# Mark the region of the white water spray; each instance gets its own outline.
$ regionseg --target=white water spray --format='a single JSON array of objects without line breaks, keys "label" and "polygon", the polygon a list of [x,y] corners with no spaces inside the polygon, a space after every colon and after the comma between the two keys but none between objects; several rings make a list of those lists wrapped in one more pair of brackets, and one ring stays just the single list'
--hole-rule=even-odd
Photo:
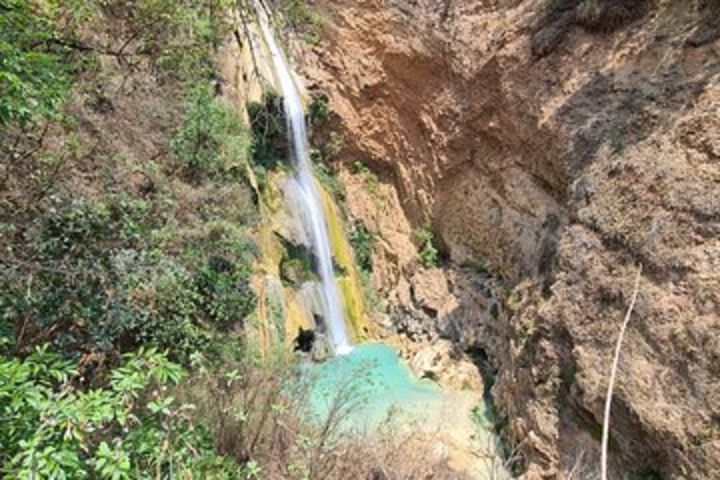
[{"label": "white water spray", "polygon": [[348,337],[338,287],[335,278],[333,260],[326,221],[320,198],[311,171],[305,114],[299,91],[287,62],[275,38],[265,11],[259,0],[255,0],[254,4],[262,32],[271,55],[277,78],[282,92],[284,107],[295,170],[295,175],[299,188],[302,207],[306,213],[309,233],[318,261],[319,274],[322,286],[324,305],[324,319],[335,354],[342,355],[352,350]]}]

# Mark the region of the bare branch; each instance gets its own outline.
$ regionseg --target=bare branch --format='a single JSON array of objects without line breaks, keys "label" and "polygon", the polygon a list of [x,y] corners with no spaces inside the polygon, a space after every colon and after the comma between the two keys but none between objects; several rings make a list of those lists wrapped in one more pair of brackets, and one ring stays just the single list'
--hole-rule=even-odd
[{"label": "bare branch", "polygon": [[601,480],[607,480],[607,464],[610,416],[612,399],[614,386],[619,360],[620,353],[625,332],[627,327],[638,296],[639,286],[642,270],[642,265],[639,265],[637,273],[632,298],[622,325],[620,331],[615,349],[606,398],[603,425],[601,460]]}]

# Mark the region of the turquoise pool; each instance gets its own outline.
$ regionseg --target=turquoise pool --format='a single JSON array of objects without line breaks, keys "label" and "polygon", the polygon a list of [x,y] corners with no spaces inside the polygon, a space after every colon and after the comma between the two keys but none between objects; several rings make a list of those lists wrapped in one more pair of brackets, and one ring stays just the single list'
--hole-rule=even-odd
[{"label": "turquoise pool", "polygon": [[310,394],[311,414],[321,421],[335,408],[337,412],[339,404],[343,406],[341,410],[346,417],[344,424],[344,428],[373,429],[383,422],[401,419],[405,421],[418,419],[443,402],[444,398],[442,390],[432,381],[415,379],[392,347],[378,343],[369,343],[356,346],[350,353],[332,358],[325,362],[306,366],[312,378]]}]

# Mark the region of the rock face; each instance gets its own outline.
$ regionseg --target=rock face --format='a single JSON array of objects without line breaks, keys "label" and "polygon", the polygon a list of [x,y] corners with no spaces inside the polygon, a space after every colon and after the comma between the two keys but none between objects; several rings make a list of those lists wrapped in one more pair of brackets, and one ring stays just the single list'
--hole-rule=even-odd
[{"label": "rock face", "polygon": [[437,382],[447,388],[455,390],[466,390],[483,391],[482,377],[476,366],[463,355],[455,355],[453,342],[445,340],[438,340],[432,344],[424,346],[411,357],[409,365],[414,374],[419,378],[428,378]]},{"label": "rock face", "polygon": [[[604,397],[613,347],[630,298],[637,265],[643,266],[639,297],[624,344],[613,406],[611,452],[613,477],[712,479],[720,469],[720,119],[720,46],[715,2],[624,2],[448,0],[314,0],[325,21],[325,39],[305,64],[305,75],[329,96],[343,143],[341,175],[347,187],[349,214],[376,232],[374,284],[388,303],[398,328],[412,335],[445,337],[468,349],[483,349],[499,373],[493,391],[497,409],[507,425],[502,435],[519,446],[526,462],[526,478],[555,478],[578,467],[592,472],[597,463]],[[418,265],[413,227],[430,226],[448,259],[443,269],[426,271]],[[504,281],[511,294],[475,272],[487,268]],[[370,171],[354,168],[359,161]]]}]

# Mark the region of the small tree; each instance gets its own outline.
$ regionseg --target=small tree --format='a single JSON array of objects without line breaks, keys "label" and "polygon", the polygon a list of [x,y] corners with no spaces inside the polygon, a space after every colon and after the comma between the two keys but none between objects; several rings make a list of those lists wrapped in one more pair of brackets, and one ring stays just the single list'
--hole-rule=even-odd
[{"label": "small tree", "polygon": [[69,50],[57,42],[58,36],[54,26],[55,21],[54,12],[57,6],[52,2],[31,2],[27,0],[10,0],[0,4],[0,130],[12,123],[25,125],[41,118],[54,115],[68,94],[70,77],[68,67],[63,61]]},{"label": "small tree", "polygon": [[219,177],[241,172],[246,161],[250,145],[249,137],[238,116],[229,106],[225,105],[216,96],[212,87],[208,82],[191,88],[187,96],[183,125],[178,129],[171,143],[172,151],[181,161],[189,176],[196,177],[200,176]]}]

